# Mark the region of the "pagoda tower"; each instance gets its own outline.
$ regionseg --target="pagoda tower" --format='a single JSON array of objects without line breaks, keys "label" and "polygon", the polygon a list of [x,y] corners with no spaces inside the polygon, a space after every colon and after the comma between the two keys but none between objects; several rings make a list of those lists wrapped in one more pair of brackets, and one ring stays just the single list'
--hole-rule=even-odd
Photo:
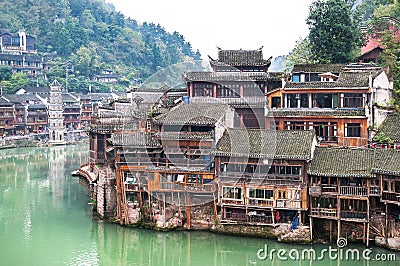
[{"label": "pagoda tower", "polygon": [[64,136],[63,115],[62,97],[61,92],[61,87],[58,81],[54,80],[50,87],[50,94],[48,108],[49,120],[48,118],[49,126],[49,144],[53,146],[56,145],[61,145],[65,144]]}]

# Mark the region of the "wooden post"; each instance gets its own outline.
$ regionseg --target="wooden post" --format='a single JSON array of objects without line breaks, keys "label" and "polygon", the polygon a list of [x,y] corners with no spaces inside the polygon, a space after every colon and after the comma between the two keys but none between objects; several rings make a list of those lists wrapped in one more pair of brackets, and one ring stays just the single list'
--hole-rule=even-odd
[{"label": "wooden post", "polygon": [[385,206],[385,243],[387,243],[389,227],[388,229],[388,206],[386,201]]},{"label": "wooden post", "polygon": [[187,192],[186,194],[186,208],[187,224],[187,229],[190,230],[191,228],[191,215],[190,200],[190,196]]},{"label": "wooden post", "polygon": [[217,204],[215,195],[215,191],[213,194],[214,202],[214,224],[216,223],[217,219]]},{"label": "wooden post", "polygon": [[342,221],[338,220],[338,234],[337,238],[339,239],[341,236],[341,222]]},{"label": "wooden post", "polygon": [[311,216],[310,217],[310,232],[311,244],[313,240],[313,220]]},{"label": "wooden post", "polygon": [[333,228],[332,224],[332,220],[330,220],[330,225],[329,223],[330,229],[330,242],[332,242],[332,226]]},{"label": "wooden post", "polygon": [[271,208],[272,220],[273,225],[275,225],[275,214],[273,208]]},{"label": "wooden post", "polygon": [[366,247],[369,247],[369,239],[370,229],[370,225],[368,221],[367,228],[366,243]]},{"label": "wooden post", "polygon": [[363,243],[366,244],[366,235],[365,237],[366,233],[366,223],[363,223]]},{"label": "wooden post", "polygon": [[117,207],[120,223],[122,226],[123,222],[122,212],[121,199],[121,177],[120,170],[117,170],[116,173],[116,180],[117,198]]}]

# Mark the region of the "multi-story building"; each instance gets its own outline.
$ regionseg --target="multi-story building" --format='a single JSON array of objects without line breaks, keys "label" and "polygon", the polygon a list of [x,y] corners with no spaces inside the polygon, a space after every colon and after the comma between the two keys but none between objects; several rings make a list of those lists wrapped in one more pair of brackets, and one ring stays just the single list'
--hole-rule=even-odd
[{"label": "multi-story building", "polygon": [[35,38],[26,34],[25,31],[21,30],[16,33],[10,33],[6,32],[1,34],[0,36],[0,40],[1,52],[4,53],[22,54],[23,53],[36,53],[35,48]]},{"label": "multi-story building", "polygon": [[266,127],[282,130],[286,129],[303,130],[311,129],[315,131],[321,144],[340,146],[367,146],[371,137],[370,130],[380,125],[386,115],[386,109],[379,106],[389,106],[389,100],[392,94],[392,85],[382,68],[374,65],[366,64],[353,65],[344,66],[334,65],[296,65],[293,70],[292,79],[283,88],[268,92],[268,103],[271,110],[266,117]]},{"label": "multi-story building", "polygon": [[235,127],[258,128],[264,128],[264,122],[266,99],[264,95],[267,90],[269,75],[267,72],[271,62],[271,57],[267,61],[263,57],[262,48],[255,50],[225,50],[219,49],[218,54],[218,59],[213,60],[210,56],[210,64],[213,70],[209,72],[189,72],[184,74],[184,79],[187,85],[189,97],[197,97],[202,99],[206,102],[213,98],[217,99],[222,104],[226,104],[235,108]]},{"label": "multi-story building", "polygon": [[2,98],[0,98],[0,136],[11,135],[14,133],[15,112],[15,106],[13,103],[9,102]]},{"label": "multi-story building", "polygon": [[215,162],[216,168],[216,178],[218,182],[218,202],[221,209],[220,220],[222,224],[255,224],[272,225],[291,222],[297,217],[300,223],[306,221],[306,214],[308,210],[307,191],[307,176],[308,164],[313,156],[313,151],[317,142],[313,131],[281,131],[257,129],[227,129],[217,145]]}]

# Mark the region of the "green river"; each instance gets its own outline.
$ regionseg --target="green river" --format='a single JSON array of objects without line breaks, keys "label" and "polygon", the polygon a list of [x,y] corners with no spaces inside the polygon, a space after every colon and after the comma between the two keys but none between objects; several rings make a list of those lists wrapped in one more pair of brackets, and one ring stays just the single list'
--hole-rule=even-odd
[{"label": "green river", "polygon": [[[122,227],[93,218],[89,195],[78,183],[77,177],[71,177],[71,172],[86,161],[87,153],[87,145],[75,145],[71,146],[46,148],[23,148],[0,150],[0,265],[277,265],[281,266],[292,265],[344,265],[381,265],[392,266],[399,265],[400,254],[374,247],[363,257],[364,247],[360,245],[352,245],[342,250],[342,257],[336,258],[337,253],[321,252],[326,246],[321,245],[305,246],[282,244],[269,240],[219,235],[207,232],[188,232],[184,231],[164,232]],[[343,255],[343,251],[351,249],[359,254],[360,258]],[[317,255],[313,259],[313,251]],[[336,248],[333,243],[331,248]]]}]

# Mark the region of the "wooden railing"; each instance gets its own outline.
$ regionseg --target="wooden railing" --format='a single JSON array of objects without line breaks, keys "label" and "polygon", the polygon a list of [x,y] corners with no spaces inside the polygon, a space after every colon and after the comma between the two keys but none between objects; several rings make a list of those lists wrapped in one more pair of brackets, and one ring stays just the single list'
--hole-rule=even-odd
[{"label": "wooden railing", "polygon": [[238,199],[226,198],[222,198],[221,201],[222,204],[226,204],[239,205],[244,205],[244,200],[242,199]]},{"label": "wooden railing", "polygon": [[368,196],[368,188],[366,187],[348,186],[340,186],[340,194],[343,195],[361,196]]},{"label": "wooden railing", "polygon": [[379,196],[381,192],[380,186],[370,186],[370,193],[368,194],[375,196]]},{"label": "wooden railing", "polygon": [[399,202],[400,202],[400,193],[384,192],[386,191],[382,192],[382,200],[388,201]]},{"label": "wooden railing", "polygon": [[272,199],[261,199],[249,198],[248,201],[248,205],[254,206],[265,207],[274,207],[274,200]]},{"label": "wooden railing", "polygon": [[153,187],[153,190],[177,191],[196,192],[213,192],[217,189],[215,184],[189,184],[170,182],[160,182],[158,188],[158,189]]},{"label": "wooden railing", "polygon": [[360,220],[367,219],[367,214],[366,212],[358,211],[352,211],[348,210],[350,211],[341,211],[340,214],[342,219],[353,219]]},{"label": "wooden railing", "polygon": [[311,210],[311,215],[315,216],[324,217],[337,217],[337,210],[334,208],[326,208],[316,207],[312,207]]}]

